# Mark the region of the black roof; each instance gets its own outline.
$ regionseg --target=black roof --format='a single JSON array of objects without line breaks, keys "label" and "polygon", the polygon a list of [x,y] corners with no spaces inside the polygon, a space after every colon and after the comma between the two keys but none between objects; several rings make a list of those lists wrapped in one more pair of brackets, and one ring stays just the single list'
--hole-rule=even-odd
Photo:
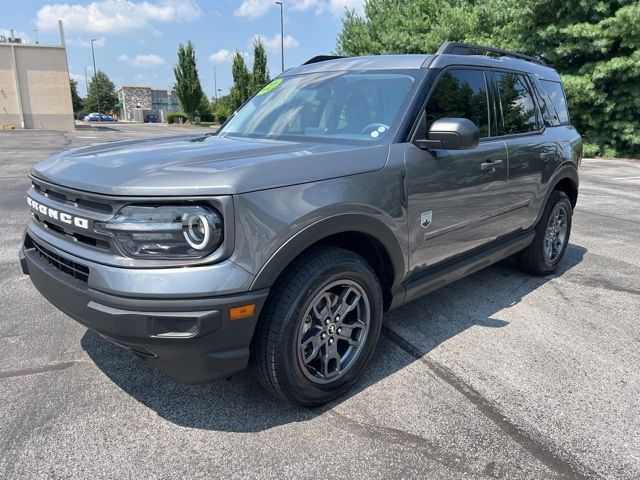
[{"label": "black roof", "polygon": [[286,71],[284,76],[305,73],[330,71],[411,69],[426,68],[442,68],[453,65],[473,66],[504,69],[524,72],[536,75],[541,78],[560,82],[560,77],[556,71],[545,64],[543,60],[515,52],[477,45],[454,42],[445,42],[435,54],[408,54],[361,56],[348,57],[324,55],[314,57],[300,66]]}]

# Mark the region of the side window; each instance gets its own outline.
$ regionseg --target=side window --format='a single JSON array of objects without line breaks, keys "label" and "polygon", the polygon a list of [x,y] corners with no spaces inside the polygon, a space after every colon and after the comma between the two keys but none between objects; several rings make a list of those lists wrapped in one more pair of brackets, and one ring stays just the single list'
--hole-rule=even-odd
[{"label": "side window", "polygon": [[558,126],[561,122],[553,104],[544,88],[537,77],[533,76],[528,76],[531,83],[540,108],[545,126],[549,127]]},{"label": "side window", "polygon": [[426,107],[426,126],[427,132],[433,122],[441,118],[466,118],[474,122],[480,130],[480,137],[489,137],[487,91],[484,73],[479,70],[472,70],[462,69],[460,70],[449,70],[440,77],[430,97]]},{"label": "side window", "polygon": [[541,82],[553,105],[558,115],[558,118],[561,124],[569,124],[569,118],[567,104],[564,92],[560,82],[541,80]]},{"label": "side window", "polygon": [[503,72],[495,72],[494,77],[500,101],[500,105],[502,113],[502,120],[499,124],[499,135],[506,135],[533,132],[539,130],[535,105],[531,94],[523,77],[515,74]]}]

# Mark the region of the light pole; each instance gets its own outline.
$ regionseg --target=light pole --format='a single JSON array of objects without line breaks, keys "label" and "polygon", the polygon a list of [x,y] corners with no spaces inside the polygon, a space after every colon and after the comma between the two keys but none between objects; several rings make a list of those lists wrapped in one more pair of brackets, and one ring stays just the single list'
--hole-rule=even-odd
[{"label": "light pole", "polygon": [[216,68],[214,65],[213,69],[214,73],[214,96],[217,101],[218,98],[217,79],[216,74]]},{"label": "light pole", "polygon": [[38,45],[39,43],[38,34],[38,30],[39,29],[35,28],[35,44]]},{"label": "light pole", "polygon": [[280,9],[281,43],[281,67],[283,73],[285,69],[284,52],[284,44],[283,23],[283,2],[281,1],[277,1],[274,3],[280,5]]},{"label": "light pole", "polygon": [[88,98],[88,91],[89,87],[88,82],[87,68],[86,66],[84,68],[85,78],[86,92]]},{"label": "light pole", "polygon": [[99,87],[97,81],[97,76],[96,78],[97,72],[95,58],[94,45],[94,41],[95,43],[96,39],[91,39],[91,44],[93,61],[94,73],[94,78],[96,91],[97,103],[98,107],[99,121],[101,121],[101,115],[100,96]]}]

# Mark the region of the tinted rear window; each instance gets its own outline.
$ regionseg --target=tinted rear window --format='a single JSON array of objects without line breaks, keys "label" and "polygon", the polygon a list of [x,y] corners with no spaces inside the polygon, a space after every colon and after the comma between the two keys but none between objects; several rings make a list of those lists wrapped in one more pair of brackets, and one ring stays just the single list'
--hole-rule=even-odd
[{"label": "tinted rear window", "polygon": [[510,73],[495,72],[494,74],[502,109],[502,125],[499,125],[499,135],[506,135],[532,132],[538,130],[537,114],[535,104],[531,93],[522,76]]},{"label": "tinted rear window", "polygon": [[558,116],[560,123],[565,124],[569,123],[568,109],[566,100],[562,86],[560,82],[556,82],[545,80],[540,80],[553,105]]}]

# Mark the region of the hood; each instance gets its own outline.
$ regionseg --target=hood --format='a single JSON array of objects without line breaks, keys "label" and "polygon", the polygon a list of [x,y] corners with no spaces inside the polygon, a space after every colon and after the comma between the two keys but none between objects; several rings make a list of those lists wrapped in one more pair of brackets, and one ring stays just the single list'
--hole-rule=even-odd
[{"label": "hood", "polygon": [[127,141],[96,145],[68,150],[49,158],[34,166],[31,172],[34,176],[58,185],[100,194],[134,196],[159,196],[233,194],[297,184],[377,170],[386,164],[388,145],[361,146],[287,141],[199,135]]}]

